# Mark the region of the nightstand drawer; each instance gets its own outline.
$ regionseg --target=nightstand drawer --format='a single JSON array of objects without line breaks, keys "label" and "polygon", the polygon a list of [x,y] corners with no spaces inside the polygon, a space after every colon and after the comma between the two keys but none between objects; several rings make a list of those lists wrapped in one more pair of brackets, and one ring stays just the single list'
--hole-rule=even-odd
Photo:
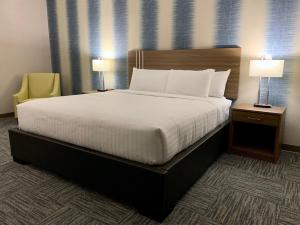
[{"label": "nightstand drawer", "polygon": [[253,112],[239,111],[232,111],[232,120],[235,121],[245,122],[259,124],[274,126],[280,126],[280,116],[275,114],[270,114]]}]

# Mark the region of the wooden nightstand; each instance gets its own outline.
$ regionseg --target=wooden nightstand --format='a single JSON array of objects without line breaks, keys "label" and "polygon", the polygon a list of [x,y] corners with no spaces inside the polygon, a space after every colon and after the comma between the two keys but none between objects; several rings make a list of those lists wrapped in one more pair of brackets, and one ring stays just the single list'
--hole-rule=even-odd
[{"label": "wooden nightstand", "polygon": [[240,104],[232,107],[231,116],[230,135],[229,148],[229,152],[243,156],[247,156],[276,163],[280,155],[281,149],[281,142],[282,132],[284,124],[285,112],[286,109],[283,107],[259,108],[249,104]]}]

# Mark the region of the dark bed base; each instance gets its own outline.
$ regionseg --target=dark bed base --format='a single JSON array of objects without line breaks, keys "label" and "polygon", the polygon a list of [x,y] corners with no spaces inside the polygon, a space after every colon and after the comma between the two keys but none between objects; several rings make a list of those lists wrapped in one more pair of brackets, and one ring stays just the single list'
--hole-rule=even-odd
[{"label": "dark bed base", "polygon": [[11,147],[11,151],[14,161],[21,163],[30,163],[36,166],[50,171],[101,192],[115,198],[129,201],[134,204],[141,213],[153,219],[160,221],[164,220],[172,210],[176,203],[227,147],[228,133],[228,120],[193,145],[175,156],[172,160],[165,164],[160,166],[151,166],[127,160],[63,142],[15,129],[9,130],[9,134]]}]

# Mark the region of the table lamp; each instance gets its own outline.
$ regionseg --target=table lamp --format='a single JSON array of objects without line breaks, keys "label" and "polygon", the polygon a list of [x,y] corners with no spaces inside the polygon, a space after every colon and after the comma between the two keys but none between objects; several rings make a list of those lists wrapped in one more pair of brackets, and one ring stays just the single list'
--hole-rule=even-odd
[{"label": "table lamp", "polygon": [[[263,60],[265,59],[261,60],[250,60],[250,67],[249,76],[259,76],[259,82],[258,101],[253,105],[256,107],[270,108],[273,106],[269,104],[269,92],[270,78],[273,77],[283,77],[284,60],[275,60],[269,59]],[[263,77],[268,77],[266,103],[260,103],[261,83],[261,78]]]},{"label": "table lamp", "polygon": [[98,91],[102,91],[105,90],[105,82],[104,73],[102,72],[108,71],[108,67],[106,61],[106,60],[100,58],[98,59],[93,59],[92,62],[92,70],[95,71],[99,72],[99,83],[102,77],[102,88],[104,89],[98,89]]}]

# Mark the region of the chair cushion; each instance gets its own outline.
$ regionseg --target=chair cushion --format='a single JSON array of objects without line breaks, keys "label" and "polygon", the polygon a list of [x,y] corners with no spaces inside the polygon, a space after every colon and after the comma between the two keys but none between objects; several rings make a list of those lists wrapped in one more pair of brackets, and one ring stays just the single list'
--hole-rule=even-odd
[{"label": "chair cushion", "polygon": [[29,98],[42,98],[49,97],[49,94],[52,92],[54,83],[54,74],[52,73],[33,73],[28,76],[28,78],[29,84],[28,82],[29,88]]}]

